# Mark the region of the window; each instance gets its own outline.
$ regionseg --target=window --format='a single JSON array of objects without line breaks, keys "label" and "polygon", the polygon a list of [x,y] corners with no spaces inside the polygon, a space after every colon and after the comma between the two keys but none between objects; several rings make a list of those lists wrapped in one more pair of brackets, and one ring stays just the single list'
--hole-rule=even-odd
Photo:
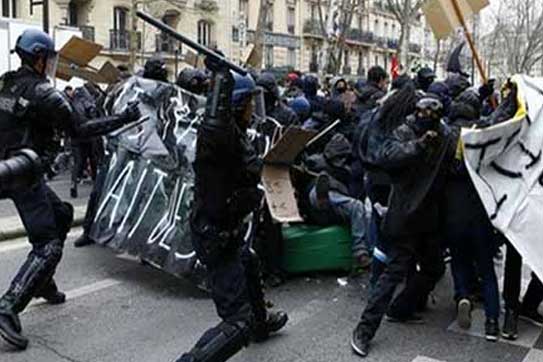
[{"label": "window", "polygon": [[114,10],[114,29],[120,31],[126,31],[128,28],[128,9],[120,7],[115,7]]},{"label": "window", "polygon": [[69,2],[68,10],[68,14],[67,25],[72,26],[77,26],[78,24],[78,10],[77,5],[73,0]]},{"label": "window", "polygon": [[392,32],[391,37],[395,39],[397,37],[396,34],[396,25],[394,24],[392,24]]},{"label": "window", "polygon": [[10,17],[15,18],[17,17],[17,13],[16,8],[17,10],[17,0],[3,0],[1,1],[2,7],[2,13],[1,13],[3,17]]},{"label": "window", "polygon": [[121,7],[115,7],[113,12],[114,16],[113,29],[110,33],[110,43],[112,49],[121,50],[125,50],[129,49],[130,41],[130,34],[128,31],[128,9]]},{"label": "window", "polygon": [[287,65],[293,68],[296,68],[296,50],[293,48],[289,48],[287,52]]},{"label": "window", "polygon": [[384,27],[384,32],[383,36],[386,37],[390,36],[389,35],[388,30],[389,30],[388,28],[388,24],[389,23],[385,22]]},{"label": "window", "polygon": [[311,20],[317,20],[319,16],[318,13],[317,5],[313,3],[311,5],[310,12],[311,16]]},{"label": "window", "polygon": [[358,14],[358,29],[362,30],[363,28],[363,16],[365,15],[361,14]]},{"label": "window", "polygon": [[376,54],[375,59],[374,65],[377,66],[379,65],[379,58]]},{"label": "window", "polygon": [[376,19],[374,25],[374,32],[376,36],[377,36],[381,35],[379,33],[380,30],[379,27],[379,21],[380,20]]},{"label": "window", "polygon": [[198,43],[205,46],[211,46],[212,40],[212,27],[211,25],[208,21],[204,20],[200,20],[198,23]]},{"label": "window", "polygon": [[243,20],[244,19],[246,27],[248,27],[249,17],[249,9],[248,0],[240,0],[239,5],[239,13]]},{"label": "window", "polygon": [[265,67],[268,68],[272,68],[274,64],[274,50],[273,46],[266,46],[265,49]]},{"label": "window", "polygon": [[266,12],[265,30],[272,32],[273,31],[274,15],[274,8],[272,5],[270,8],[269,6],[267,13]]},{"label": "window", "polygon": [[289,34],[295,34],[295,27],[296,19],[295,8],[293,7],[289,7],[287,10],[287,30]]}]

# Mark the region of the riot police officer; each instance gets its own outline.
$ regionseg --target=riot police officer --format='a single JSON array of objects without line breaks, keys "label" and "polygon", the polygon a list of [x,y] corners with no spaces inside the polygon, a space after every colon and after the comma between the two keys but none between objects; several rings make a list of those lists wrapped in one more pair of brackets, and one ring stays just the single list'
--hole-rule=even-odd
[{"label": "riot police officer", "polygon": [[[16,42],[15,51],[21,59],[23,65],[16,71],[7,73],[0,77],[0,159],[5,160],[15,151],[25,148],[33,148],[44,165],[53,160],[50,147],[56,129],[61,129],[71,136],[89,137],[107,133],[141,117],[136,104],[132,104],[121,115],[81,122],[64,95],[49,84],[48,77],[55,76],[57,57],[53,41],[46,33],[36,30],[30,29],[23,32]],[[1,191],[0,197],[12,199],[24,224],[30,242],[33,248],[5,294],[0,299],[0,335],[9,343],[20,349],[26,349],[29,340],[21,334],[22,330],[18,316],[34,297],[44,297],[49,303],[57,304],[65,302],[65,295],[58,290],[53,278],[56,268],[62,257],[63,245],[73,220],[73,207],[69,204],[62,202],[58,197],[45,183],[41,177],[32,186],[22,185],[13,185]]]},{"label": "riot police officer", "polygon": [[242,220],[252,211],[257,209],[262,196],[258,187],[262,163],[249,142],[246,131],[253,114],[253,98],[257,91],[256,84],[250,75],[242,76],[231,72],[220,64],[207,60],[207,65],[214,73],[214,82],[207,101],[206,116],[199,129],[195,165],[195,193],[191,224],[193,236],[193,244],[199,258],[207,267],[212,297],[222,321],[203,335],[193,349],[179,358],[177,362],[224,362],[248,344],[250,339],[263,340],[271,333],[279,330],[287,323],[288,317],[284,312],[269,313],[266,309],[259,270],[258,260],[252,250],[243,243]]}]

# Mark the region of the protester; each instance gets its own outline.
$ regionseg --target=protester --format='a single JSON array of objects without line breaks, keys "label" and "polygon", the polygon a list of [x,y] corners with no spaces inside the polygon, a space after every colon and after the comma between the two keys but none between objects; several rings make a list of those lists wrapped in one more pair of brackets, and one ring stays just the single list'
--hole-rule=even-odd
[{"label": "protester", "polygon": [[[445,221],[444,230],[451,253],[452,259],[451,264],[455,287],[455,299],[457,303],[457,319],[460,327],[466,329],[470,328],[473,303],[472,295],[477,293],[473,285],[475,280],[481,280],[481,286],[486,316],[485,331],[486,340],[497,341],[499,334],[499,327],[498,320],[500,312],[498,284],[494,268],[494,256],[496,248],[492,226],[462,159],[456,159],[452,162],[447,178],[444,195],[444,217]],[[471,128],[478,125],[482,105],[477,93],[467,90],[457,97],[452,103],[448,117],[448,123],[451,127],[457,141],[460,141],[461,128]]]},{"label": "protester", "polygon": [[433,70],[427,67],[423,67],[419,70],[418,70],[415,82],[417,89],[419,89],[424,92],[428,92],[428,89],[431,84],[435,81],[436,76]]},{"label": "protester", "polygon": [[377,101],[382,98],[386,94],[388,83],[388,76],[386,72],[382,67],[376,66],[370,68],[367,75],[367,83],[359,90],[359,110],[360,114],[376,107],[377,105]]},{"label": "protester", "polygon": [[[359,323],[353,333],[351,344],[354,351],[362,356],[366,356],[369,351],[369,346],[388,308],[387,319],[392,322],[421,322],[421,317],[415,314],[419,301],[426,298],[445,271],[439,243],[436,239],[439,228],[439,197],[442,191],[443,165],[450,152],[451,146],[450,131],[442,121],[443,105],[437,100],[426,97],[417,102],[415,114],[385,137],[384,142],[373,151],[375,164],[392,175],[392,190],[388,209],[383,222],[383,232],[389,243],[390,248],[388,265],[373,289]],[[416,261],[418,265],[415,275],[409,278],[404,289],[389,307],[397,286],[407,275],[411,264]]]},{"label": "protester", "polygon": [[352,253],[357,266],[366,268],[370,266],[372,247],[368,243],[367,235],[366,214],[364,202],[349,195],[348,185],[351,178],[350,160],[352,153],[350,142],[342,134],[337,133],[326,146],[322,154],[315,154],[306,159],[305,164],[309,170],[320,175],[311,185],[308,196],[311,207],[309,222],[324,225],[347,224],[351,227],[352,243]]},{"label": "protester", "polygon": [[282,125],[282,126],[287,127],[296,123],[297,119],[296,114],[289,107],[285,105],[282,99],[280,99],[279,90],[275,76],[272,73],[266,72],[261,74],[257,81],[257,86],[263,87],[264,95],[264,99],[266,115],[274,119]]}]

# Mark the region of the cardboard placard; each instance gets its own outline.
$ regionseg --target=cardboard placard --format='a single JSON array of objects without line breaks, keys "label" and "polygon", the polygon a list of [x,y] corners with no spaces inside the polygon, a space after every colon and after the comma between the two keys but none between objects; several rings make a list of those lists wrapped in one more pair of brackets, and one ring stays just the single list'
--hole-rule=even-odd
[{"label": "cardboard placard", "polygon": [[264,166],[262,174],[262,179],[269,208],[272,217],[274,221],[281,223],[302,222],[303,220],[300,214],[295,195],[295,191],[290,174],[290,167],[293,163],[300,152],[304,149],[306,144],[316,135],[316,132],[294,127],[290,127],[264,157]]},{"label": "cardboard placard", "polygon": [[[436,38],[441,39],[445,38],[461,25],[451,0],[428,0],[423,7],[423,11],[428,22]],[[477,13],[490,4],[488,0],[457,0],[460,9],[465,18],[468,18],[472,15]]]},{"label": "cardboard placard", "polygon": [[59,58],[65,61],[77,64],[79,66],[86,66],[97,56],[103,48],[103,46],[75,36],[73,36],[62,48],[59,53]]}]

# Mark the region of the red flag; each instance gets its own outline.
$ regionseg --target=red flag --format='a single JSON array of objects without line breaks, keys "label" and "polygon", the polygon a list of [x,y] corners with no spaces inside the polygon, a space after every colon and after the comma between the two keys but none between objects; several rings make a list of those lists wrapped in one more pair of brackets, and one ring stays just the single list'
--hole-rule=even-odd
[{"label": "red flag", "polygon": [[400,73],[400,68],[398,60],[396,56],[397,55],[393,55],[391,61],[391,75],[393,80],[394,80],[399,77]]}]

